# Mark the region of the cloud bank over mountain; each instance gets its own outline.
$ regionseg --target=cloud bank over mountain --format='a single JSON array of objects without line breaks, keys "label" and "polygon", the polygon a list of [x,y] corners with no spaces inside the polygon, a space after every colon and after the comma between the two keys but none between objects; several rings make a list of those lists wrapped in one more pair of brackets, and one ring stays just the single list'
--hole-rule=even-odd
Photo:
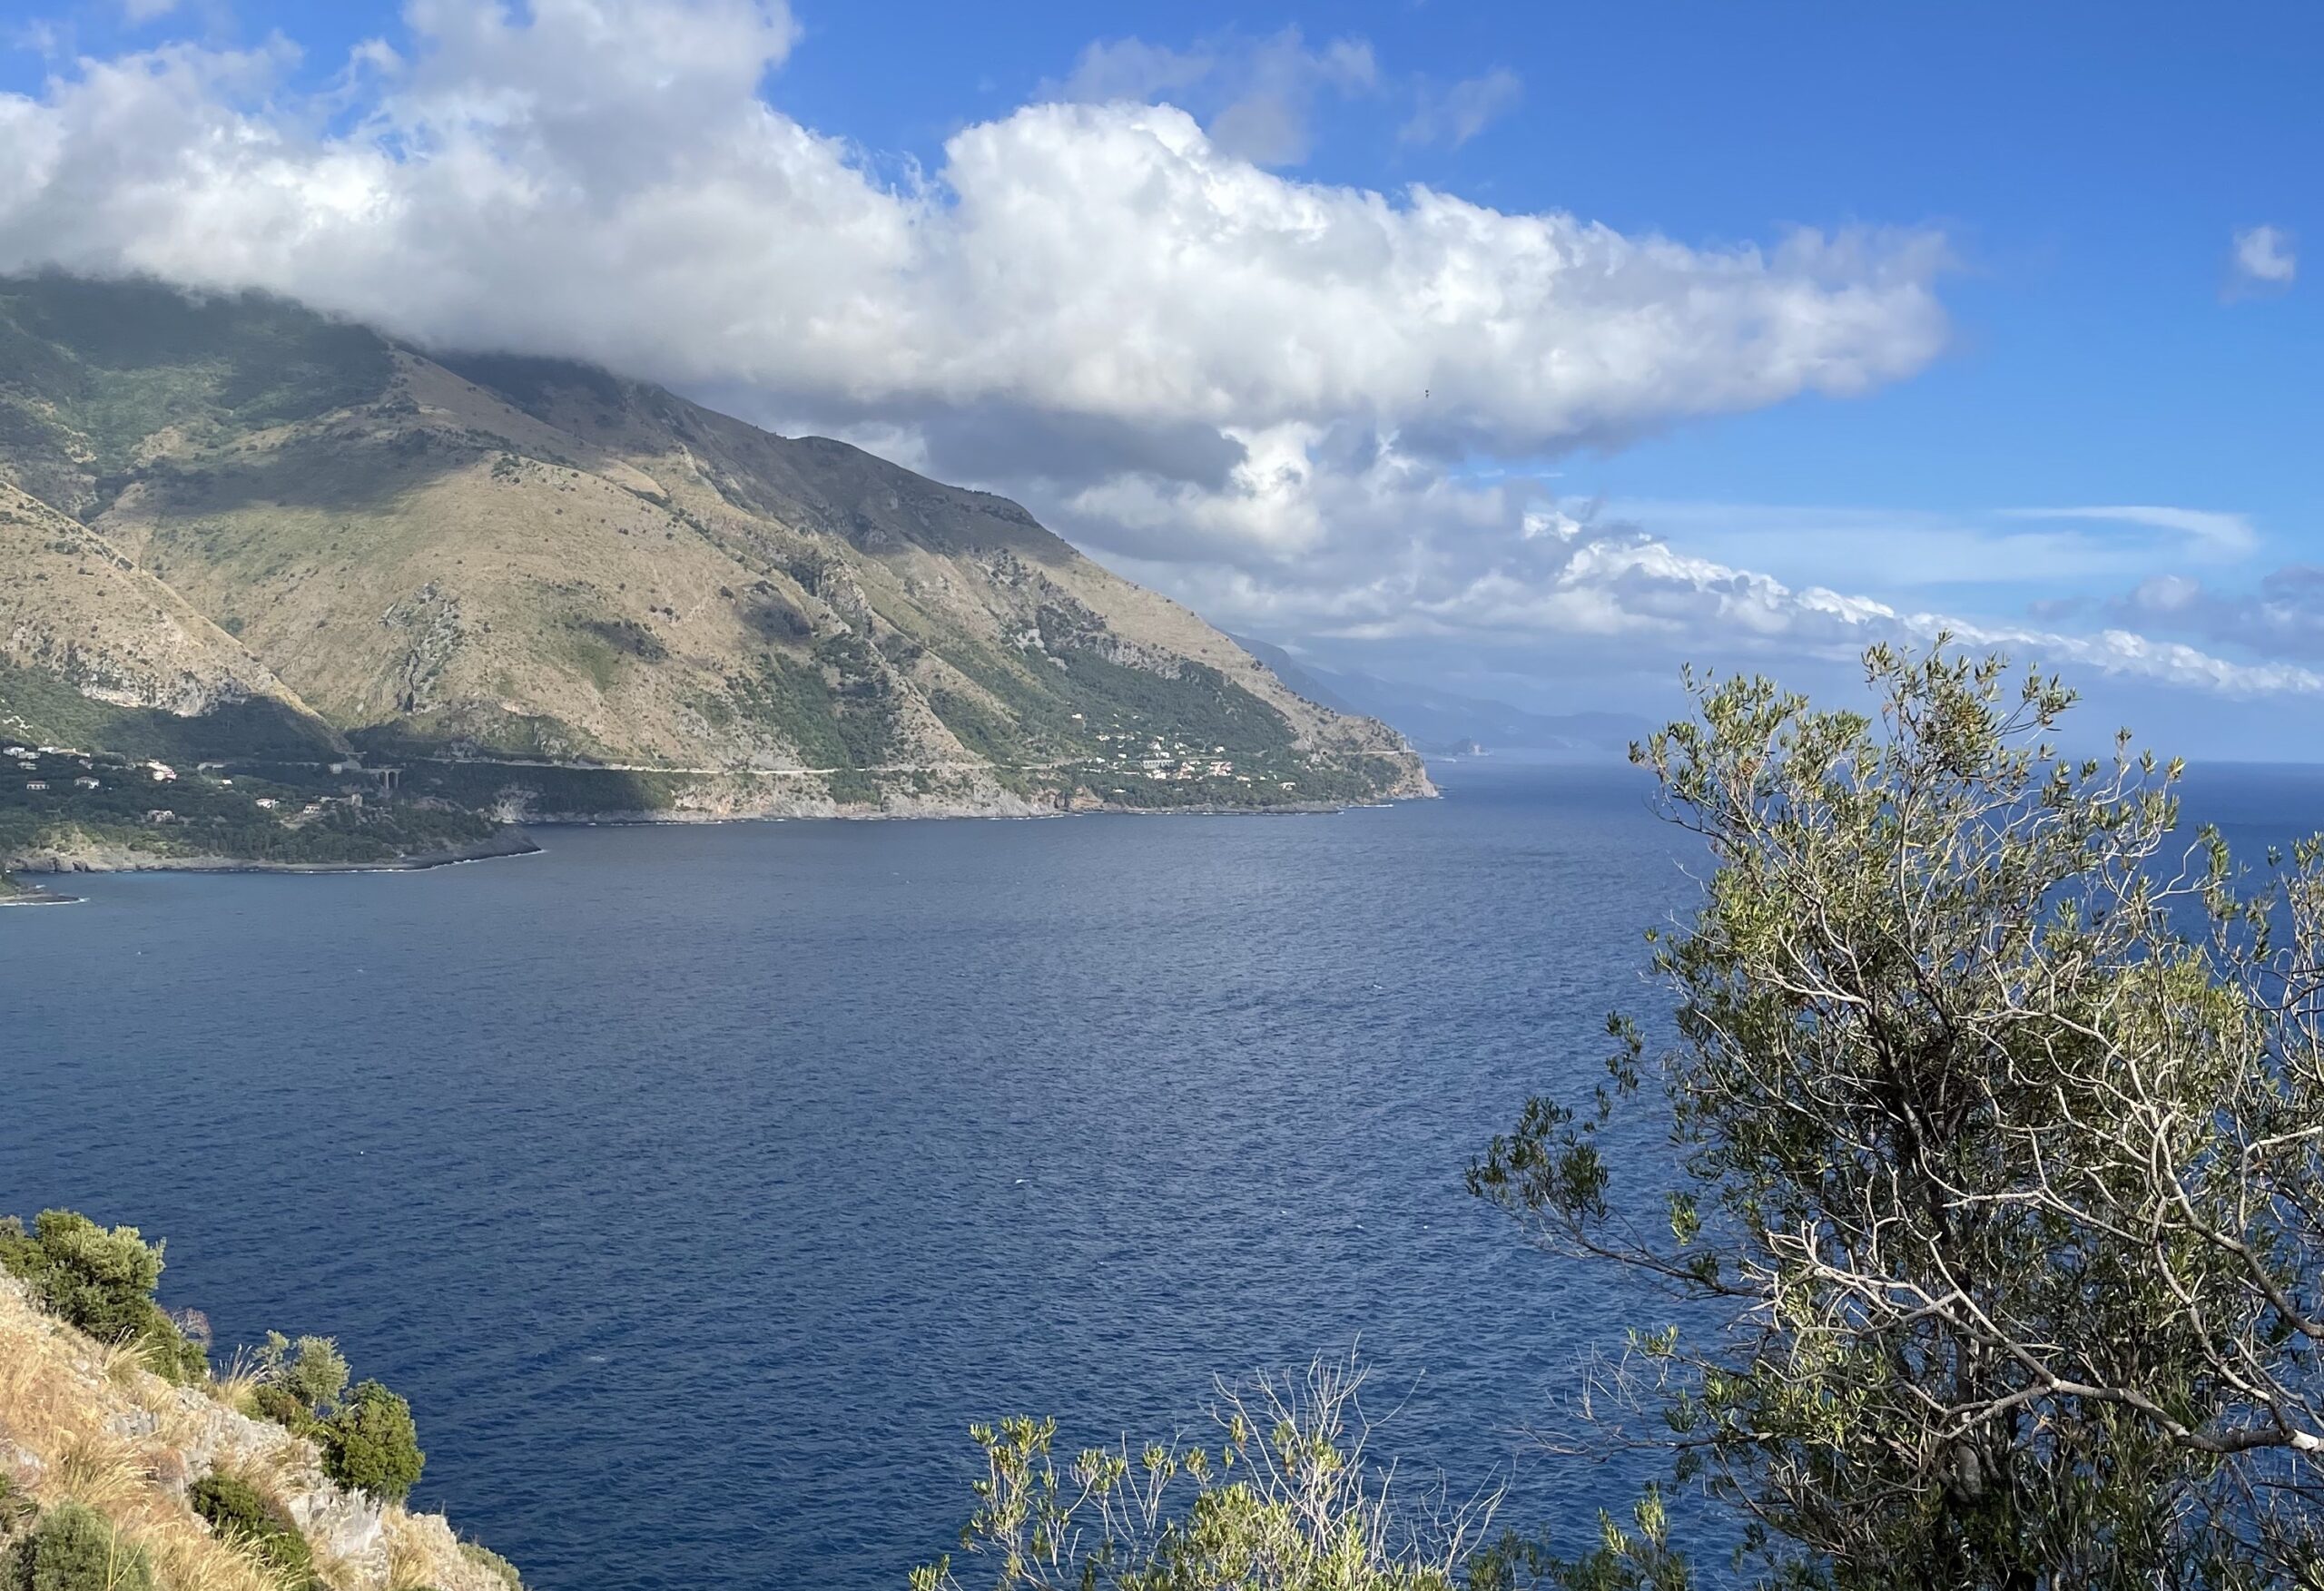
[{"label": "cloud bank over mountain", "polygon": [[[1226,37],[1182,52],[1130,42],[1097,45],[1039,102],[957,130],[929,170],[804,125],[779,108],[800,26],[773,0],[410,0],[401,34],[359,46],[321,88],[304,89],[295,42],[223,51],[181,41],[61,69],[38,96],[0,96],[0,268],[148,273],[194,288],[268,288],[428,344],[583,357],[714,398],[773,424],[828,428],[913,465],[1019,495],[1071,535],[1232,624],[1353,636],[1431,635],[1488,645],[1576,636],[1735,649],[1843,648],[1944,621],[1687,555],[1654,535],[1568,512],[1537,474],[1542,460],[1811,395],[1852,398],[1923,371],[1947,349],[1946,238],[1929,229],[1792,230],[1762,243],[1689,243],[1555,211],[1508,212],[1418,183],[1384,192],[1301,179],[1315,96],[1375,93],[1384,72],[1361,41]],[[2038,633],[2044,653],[2144,676],[2247,692],[2316,688],[2305,670],[2257,670],[2113,631],[2079,638]],[[1411,137],[1452,145],[1478,135],[1521,86],[1491,74],[1418,94]],[[1208,98],[1207,122],[1170,102]]]}]

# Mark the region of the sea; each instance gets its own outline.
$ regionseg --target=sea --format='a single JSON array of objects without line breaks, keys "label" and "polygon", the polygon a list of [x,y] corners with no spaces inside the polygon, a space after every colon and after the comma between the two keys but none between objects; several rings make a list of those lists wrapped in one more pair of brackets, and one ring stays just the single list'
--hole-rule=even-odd
[{"label": "sea", "polygon": [[[1012,1412],[1057,1417],[1061,1447],[1215,1439],[1219,1384],[1353,1355],[1365,1367],[1374,1456],[1396,1459],[1399,1491],[1504,1489],[1501,1522],[1585,1547],[1600,1508],[1623,1513],[1649,1469],[1575,1457],[1565,1445],[1580,1375],[1671,1306],[1618,1274],[1547,1256],[1462,1188],[1462,1171],[1535,1092],[1580,1098],[1600,1078],[1610,1009],[1659,1022],[1669,1002],[1644,977],[1643,931],[1692,909],[1701,862],[1629,768],[1478,758],[1438,767],[1444,800],[1319,815],[543,829],[541,855],[398,875],[118,875],[70,880],[81,905],[0,911],[0,1213],[66,1206],[167,1238],[163,1302],[204,1310],[224,1350],[273,1330],[334,1335],[355,1367],[411,1399],[428,1461],[415,1500],[516,1561],[539,1591],[901,1590],[911,1567],[956,1548],[980,1467],[969,1426]],[[2248,854],[2324,825],[2324,769],[2219,767],[2191,775],[2188,805]],[[1659,1188],[1669,1150],[1650,1118],[1616,1144],[1617,1193]]]}]

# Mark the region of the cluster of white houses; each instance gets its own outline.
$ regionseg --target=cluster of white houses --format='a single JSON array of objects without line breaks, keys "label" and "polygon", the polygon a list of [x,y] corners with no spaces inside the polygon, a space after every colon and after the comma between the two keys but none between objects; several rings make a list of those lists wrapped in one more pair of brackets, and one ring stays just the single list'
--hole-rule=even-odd
[{"label": "cluster of white houses", "polygon": [[[20,771],[35,775],[24,782],[28,792],[48,792],[62,783],[59,779],[40,776],[43,758],[72,759],[85,771],[71,780],[72,789],[93,791],[103,787],[96,772],[96,753],[63,746],[12,744],[0,748],[0,756],[13,761]],[[258,809],[281,814],[281,820],[291,826],[321,816],[333,807],[361,808],[365,798],[359,791],[310,800],[285,811],[282,800],[261,796],[253,802]],[[118,777],[141,778],[156,785],[178,782],[182,775],[174,766],[158,760],[116,763],[108,758],[105,766]],[[381,793],[393,791],[399,782],[399,771],[366,769],[350,761],[330,764],[331,773],[354,777]],[[220,785],[231,786],[236,781],[225,774],[223,761],[203,761],[196,764],[196,773]],[[155,808],[143,813],[148,824],[168,824],[182,821],[173,809]]]},{"label": "cluster of white houses", "polygon": [[[103,783],[94,773],[94,762],[93,754],[64,747],[10,745],[0,749],[0,754],[13,760],[20,770],[28,773],[39,773],[42,757],[74,758],[82,769],[90,771],[71,780],[72,787],[81,790],[97,790]],[[24,788],[29,791],[46,791],[52,788],[54,781],[36,777],[26,780]]]}]

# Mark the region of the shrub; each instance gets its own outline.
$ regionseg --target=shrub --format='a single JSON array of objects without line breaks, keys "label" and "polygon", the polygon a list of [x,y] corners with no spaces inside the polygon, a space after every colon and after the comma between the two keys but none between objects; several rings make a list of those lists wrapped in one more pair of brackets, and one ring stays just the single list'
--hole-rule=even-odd
[{"label": "shrub", "polygon": [[507,1559],[478,1543],[464,1541],[458,1544],[460,1554],[466,1561],[492,1574],[504,1582],[510,1591],[525,1591],[521,1576],[516,1566]]},{"label": "shrub", "polygon": [[67,1501],[46,1512],[0,1564],[0,1591],[153,1591],[153,1580],[150,1563],[142,1548],[123,1539],[108,1519],[83,1505]]},{"label": "shrub", "polygon": [[272,1384],[261,1384],[251,1393],[252,1407],[261,1417],[270,1419],[301,1436],[314,1437],[320,1429],[320,1422],[310,1408],[287,1389]]},{"label": "shrub", "polygon": [[214,1470],[191,1487],[188,1500],[196,1514],[207,1521],[221,1537],[249,1544],[288,1586],[305,1588],[320,1585],[313,1574],[310,1547],[284,1508],[240,1478]]},{"label": "shrub", "polygon": [[0,1263],[27,1282],[42,1306],[103,1341],[114,1343],[137,1336],[151,1323],[154,1307],[152,1300],[162,1268],[163,1244],[145,1244],[135,1227],[105,1229],[76,1213],[50,1209],[38,1217],[33,1235],[17,1231],[0,1238]]},{"label": "shrub", "polygon": [[37,1508],[25,1492],[5,1473],[0,1473],[0,1546],[4,1546],[14,1532],[31,1524],[37,1516]]},{"label": "shrub", "polygon": [[303,1335],[294,1341],[272,1331],[257,1358],[261,1372],[271,1381],[320,1417],[332,1409],[344,1391],[350,1376],[349,1366],[332,1339]]},{"label": "shrub", "polygon": [[387,1501],[402,1501],[419,1478],[425,1462],[408,1401],[374,1380],[359,1383],[342,1407],[320,1429],[326,1472],[335,1480]]},{"label": "shrub", "polygon": [[172,1323],[153,1298],[163,1267],[163,1243],[145,1243],[135,1227],[104,1228],[74,1211],[43,1211],[29,1235],[13,1222],[0,1231],[0,1265],[26,1282],[40,1306],[105,1342],[142,1341],[150,1368],[173,1381],[199,1380],[208,1374],[207,1356]]},{"label": "shrub", "polygon": [[1223,1437],[1216,1450],[1177,1443],[1086,1450],[1068,1460],[1052,1455],[1057,1422],[1017,1417],[970,1428],[987,1470],[973,1488],[980,1505],[960,1537],[969,1563],[957,1569],[950,1557],[911,1571],[911,1591],[1451,1591],[1472,1583],[1462,1573],[1491,1524],[1498,1492],[1437,1509],[1400,1510],[1391,1501],[1394,1468],[1366,1453],[1374,1429],[1359,1401],[1365,1372],[1352,1360],[1315,1361],[1305,1376],[1263,1376],[1240,1391],[1222,1387],[1223,1403],[1213,1410]]}]

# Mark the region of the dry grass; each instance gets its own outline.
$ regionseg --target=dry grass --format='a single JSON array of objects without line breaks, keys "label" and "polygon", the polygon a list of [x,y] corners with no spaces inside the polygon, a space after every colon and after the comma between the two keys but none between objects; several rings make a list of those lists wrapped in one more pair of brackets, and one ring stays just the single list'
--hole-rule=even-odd
[{"label": "dry grass", "polygon": [[[311,1447],[269,1425],[233,1422],[258,1380],[248,1361],[236,1361],[220,1380],[199,1391],[173,1387],[144,1369],[135,1347],[108,1348],[35,1311],[13,1282],[0,1276],[0,1455],[19,1448],[35,1462],[0,1467],[44,1507],[70,1498],[99,1510],[151,1557],[159,1591],[284,1591],[278,1578],[249,1547],[214,1537],[183,1500],[195,1467],[227,1466],[260,1490],[283,1500],[322,1486]],[[382,1515],[383,1552],[360,1561],[339,1558],[313,1541],[316,1568],[342,1591],[409,1591],[423,1585],[447,1591],[506,1591],[500,1579],[465,1559],[444,1519],[390,1507]]]},{"label": "dry grass", "polygon": [[49,1457],[41,1488],[51,1498],[77,1502],[111,1516],[133,1502],[153,1481],[153,1471],[136,1445],[123,1439],[79,1431]]},{"label": "dry grass", "polygon": [[387,1544],[389,1591],[419,1591],[434,1584],[435,1557],[410,1531],[395,1530],[389,1533]]},{"label": "dry grass", "polygon": [[203,1534],[198,1537],[172,1533],[162,1539],[147,1541],[158,1586],[182,1591],[245,1591],[253,1586],[266,1587],[268,1591],[286,1591],[282,1581],[274,1571],[259,1560],[252,1549]]},{"label": "dry grass", "polygon": [[[183,1468],[160,1410],[164,1405],[182,1417],[183,1400],[140,1366],[134,1348],[109,1350],[35,1313],[13,1288],[0,1288],[0,1437],[38,1460],[37,1471],[14,1475],[44,1507],[70,1498],[108,1515],[125,1537],[148,1552],[161,1591],[281,1591],[277,1583],[239,1549],[212,1537],[170,1484]],[[123,1435],[142,1412],[160,1423],[151,1437]]]},{"label": "dry grass", "polygon": [[95,1345],[94,1351],[96,1370],[105,1381],[115,1388],[126,1390],[133,1388],[138,1374],[144,1367],[140,1345],[132,1341]]},{"label": "dry grass", "polygon": [[224,1369],[214,1374],[208,1389],[214,1400],[235,1412],[250,1416],[255,1413],[253,1398],[258,1389],[271,1379],[267,1370],[248,1348],[239,1349]]}]

